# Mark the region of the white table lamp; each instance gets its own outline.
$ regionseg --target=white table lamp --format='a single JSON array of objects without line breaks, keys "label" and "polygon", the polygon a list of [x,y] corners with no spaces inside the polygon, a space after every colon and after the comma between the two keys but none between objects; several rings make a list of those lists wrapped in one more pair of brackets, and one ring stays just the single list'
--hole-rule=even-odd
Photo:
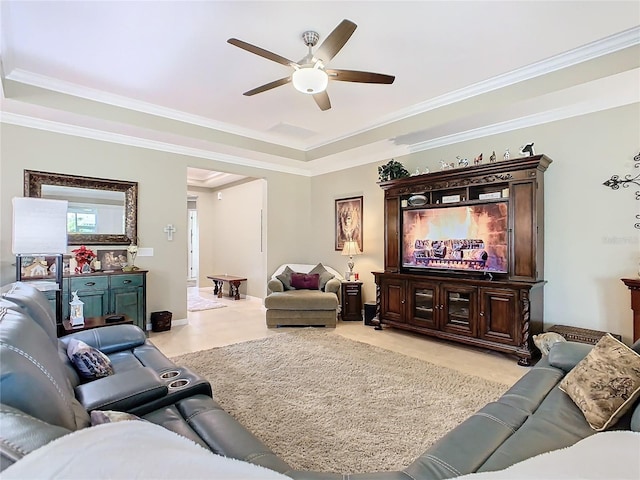
[{"label": "white table lamp", "polygon": [[350,280],[353,273],[354,264],[353,259],[353,255],[359,255],[362,253],[356,241],[348,241],[344,243],[343,249],[341,255],[345,256],[349,256],[349,260],[347,264],[349,271],[346,276],[347,276],[346,280]]}]

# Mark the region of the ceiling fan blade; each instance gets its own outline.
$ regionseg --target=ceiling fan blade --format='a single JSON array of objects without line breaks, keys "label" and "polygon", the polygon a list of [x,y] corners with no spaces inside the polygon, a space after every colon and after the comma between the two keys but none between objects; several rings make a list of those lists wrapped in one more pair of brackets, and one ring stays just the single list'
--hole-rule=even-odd
[{"label": "ceiling fan blade", "polygon": [[349,20],[345,19],[330,33],[319,47],[313,57],[320,58],[323,62],[327,63],[339,52],[349,39],[357,27],[357,25]]},{"label": "ceiling fan blade", "polygon": [[325,111],[331,108],[331,105],[329,97],[326,91],[325,89],[325,91],[312,95],[316,103],[322,111]]},{"label": "ceiling fan blade", "polygon": [[279,55],[264,49],[256,46],[235,38],[231,38],[226,41],[229,43],[240,48],[262,57],[284,65],[286,66],[297,65],[297,63]]},{"label": "ceiling fan blade", "polygon": [[387,84],[391,84],[395,81],[395,76],[370,72],[355,71],[351,70],[329,69],[325,69],[326,72],[331,80],[351,82],[366,83]]},{"label": "ceiling fan blade", "polygon": [[283,78],[268,83],[243,93],[243,95],[247,96],[251,96],[289,83],[291,80],[291,76]]}]

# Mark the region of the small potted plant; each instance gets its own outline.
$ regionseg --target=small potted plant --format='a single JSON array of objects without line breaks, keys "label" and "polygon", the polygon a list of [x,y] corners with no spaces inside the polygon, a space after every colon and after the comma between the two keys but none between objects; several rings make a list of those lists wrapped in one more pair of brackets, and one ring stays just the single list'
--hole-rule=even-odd
[{"label": "small potted plant", "polygon": [[85,246],[81,246],[80,248],[72,250],[72,253],[74,253],[77,264],[75,271],[76,274],[81,274],[85,269],[85,264],[89,268],[90,263],[96,258],[96,254],[91,249],[87,249]]},{"label": "small potted plant", "polygon": [[401,163],[392,159],[386,164],[378,167],[379,181],[382,182],[410,176],[410,174],[408,171]]}]

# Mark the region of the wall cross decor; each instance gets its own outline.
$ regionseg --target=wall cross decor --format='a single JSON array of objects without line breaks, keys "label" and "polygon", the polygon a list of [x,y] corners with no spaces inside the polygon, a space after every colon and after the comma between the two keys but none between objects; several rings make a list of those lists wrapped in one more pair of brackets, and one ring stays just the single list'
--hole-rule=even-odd
[{"label": "wall cross decor", "polygon": [[[602,184],[614,190],[618,190],[620,187],[627,188],[632,184],[640,187],[640,172],[634,176],[630,174],[625,175],[623,179],[618,175],[612,175],[610,179],[607,180]],[[640,168],[640,152],[632,159],[635,163],[634,168]],[[640,229],[640,215],[636,215],[636,221],[634,225],[635,228]],[[635,192],[635,199],[640,201],[640,189]]]},{"label": "wall cross decor", "polygon": [[176,230],[176,229],[172,224],[168,224],[164,229],[164,231],[167,235],[167,239],[170,241],[174,240],[173,239],[173,234]]}]

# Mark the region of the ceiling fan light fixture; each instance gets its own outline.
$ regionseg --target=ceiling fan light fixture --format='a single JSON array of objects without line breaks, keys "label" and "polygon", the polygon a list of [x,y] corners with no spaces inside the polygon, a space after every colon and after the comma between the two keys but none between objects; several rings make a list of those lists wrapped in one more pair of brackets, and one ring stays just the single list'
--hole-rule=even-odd
[{"label": "ceiling fan light fixture", "polygon": [[328,76],[326,72],[320,68],[308,67],[303,67],[295,70],[292,76],[292,82],[297,91],[307,94],[316,94],[326,90],[328,83]]}]

